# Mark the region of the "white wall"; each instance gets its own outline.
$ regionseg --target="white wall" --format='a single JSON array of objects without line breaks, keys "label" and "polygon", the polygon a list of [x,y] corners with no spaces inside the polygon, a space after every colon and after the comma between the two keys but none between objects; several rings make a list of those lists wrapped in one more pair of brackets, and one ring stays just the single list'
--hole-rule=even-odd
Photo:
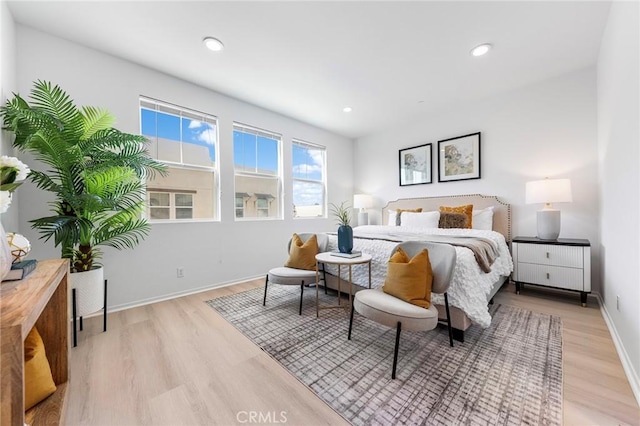
[{"label": "white wall", "polygon": [[[17,33],[19,93],[28,94],[35,79],[49,80],[60,85],[80,105],[92,105],[106,108],[118,118],[117,129],[132,133],[139,133],[138,95],[145,95],[212,114],[218,116],[220,133],[221,193],[222,201],[221,222],[168,224],[154,225],[151,235],[135,249],[124,251],[106,250],[103,261],[110,288],[109,305],[116,308],[173,294],[264,275],[269,268],[282,264],[286,259],[286,242],[293,232],[334,230],[332,219],[292,219],[292,209],[285,208],[285,219],[276,221],[234,222],[232,124],[234,120],[283,134],[285,185],[284,206],[292,206],[291,182],[291,141],[293,137],[327,146],[329,202],[338,202],[352,198],[352,141],[311,126],[166,75],[19,25]],[[52,243],[42,244],[26,221],[49,214],[45,196],[30,185],[23,185],[20,206],[22,231],[34,244],[34,258],[59,257]],[[176,267],[184,267],[185,278],[176,278]]]},{"label": "white wall", "polygon": [[[588,238],[592,245],[593,290],[599,292],[598,273],[599,233],[597,179],[596,77],[593,68],[559,77],[470,104],[425,116],[422,120],[367,137],[356,140],[354,155],[356,192],[372,193],[378,200],[380,207],[387,201],[399,198],[467,194],[497,195],[512,206],[513,236],[536,236],[536,212],[542,205],[525,205],[525,182],[546,177],[571,178],[574,202],[555,205],[562,211],[562,227],[560,238]],[[482,179],[454,182],[437,183],[437,141],[478,131],[482,131],[481,154]],[[433,143],[433,184],[400,187],[398,183],[398,149],[424,144]],[[375,223],[380,223],[380,208],[369,216]]]},{"label": "white wall", "polygon": [[[0,44],[1,51],[0,56],[0,103],[4,105],[13,92],[17,91],[16,74],[16,31],[14,23],[6,2],[2,1],[0,4],[0,33],[1,37]],[[2,224],[6,232],[19,232],[19,226],[18,222],[19,212],[19,192],[14,192],[12,204],[7,212],[3,213],[1,217]],[[3,130],[0,130],[0,155],[14,156],[12,145],[13,138],[11,134]]]},{"label": "white wall", "polygon": [[[629,375],[634,378],[636,397],[640,400],[640,280],[640,159],[639,102],[640,50],[639,7],[637,2],[613,2],[599,53],[597,73],[598,103],[598,136],[600,177],[599,181],[602,266],[603,298],[606,310],[621,341],[627,360],[633,371]],[[616,306],[616,296],[620,297],[619,310]]]}]

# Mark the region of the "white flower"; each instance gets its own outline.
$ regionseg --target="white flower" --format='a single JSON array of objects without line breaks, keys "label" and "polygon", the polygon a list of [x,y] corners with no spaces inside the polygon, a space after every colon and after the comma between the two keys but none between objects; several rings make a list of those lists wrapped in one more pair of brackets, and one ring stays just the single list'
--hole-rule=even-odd
[{"label": "white flower", "polygon": [[0,191],[0,213],[5,213],[8,209],[11,203],[11,193],[8,191]]},{"label": "white flower", "polygon": [[29,167],[23,163],[15,157],[9,157],[4,155],[0,157],[0,168],[11,167],[17,169],[17,176],[14,182],[19,182],[25,180],[30,171]]}]

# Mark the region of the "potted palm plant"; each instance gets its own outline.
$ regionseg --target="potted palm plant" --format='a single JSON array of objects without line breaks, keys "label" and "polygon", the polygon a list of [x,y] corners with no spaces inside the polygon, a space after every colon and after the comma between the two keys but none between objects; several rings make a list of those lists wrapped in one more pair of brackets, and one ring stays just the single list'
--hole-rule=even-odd
[{"label": "potted palm plant", "polygon": [[124,133],[112,127],[115,119],[108,111],[93,107],[77,107],[70,98],[59,86],[43,81],[36,81],[31,93],[31,105],[16,93],[0,110],[4,128],[15,133],[14,148],[28,152],[45,165],[46,170],[37,170],[33,167],[28,177],[38,188],[53,194],[56,200],[51,203],[51,215],[30,221],[33,228],[38,230],[45,241],[52,239],[56,247],[60,247],[62,257],[71,259],[71,287],[79,289],[79,316],[100,310],[106,304],[102,295],[103,270],[99,262],[103,245],[119,249],[133,248],[150,232],[150,226],[142,215],[145,204],[144,179],[153,177],[155,173],[166,174],[166,166],[149,157],[144,136]]},{"label": "potted palm plant", "polygon": [[347,202],[343,202],[339,205],[331,203],[331,212],[336,219],[339,226],[337,234],[338,244],[338,248],[341,253],[351,253],[353,248],[353,230],[350,225],[351,217],[349,206],[344,204]]}]

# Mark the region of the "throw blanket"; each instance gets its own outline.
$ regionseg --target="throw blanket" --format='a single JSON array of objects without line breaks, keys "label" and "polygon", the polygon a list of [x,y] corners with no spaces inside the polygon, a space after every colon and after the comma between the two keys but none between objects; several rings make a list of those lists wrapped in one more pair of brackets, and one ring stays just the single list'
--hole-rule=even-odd
[{"label": "throw blanket", "polygon": [[483,272],[487,273],[491,272],[491,266],[495,261],[499,254],[498,248],[496,243],[488,238],[463,236],[461,235],[451,235],[447,236],[443,235],[415,235],[407,236],[406,234],[401,236],[390,233],[386,235],[374,234],[356,230],[354,234],[354,238],[372,239],[381,239],[396,242],[402,242],[410,240],[439,243],[468,248],[473,252],[474,257],[480,268]]}]

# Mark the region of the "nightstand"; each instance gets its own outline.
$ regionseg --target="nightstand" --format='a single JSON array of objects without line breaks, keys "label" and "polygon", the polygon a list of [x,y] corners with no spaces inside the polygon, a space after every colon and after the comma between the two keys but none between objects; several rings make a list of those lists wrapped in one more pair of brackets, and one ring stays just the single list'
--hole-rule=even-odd
[{"label": "nightstand", "polygon": [[569,239],[543,240],[533,237],[517,237],[512,240],[512,252],[514,264],[513,279],[516,285],[516,293],[519,294],[523,283],[538,285],[580,292],[582,306],[586,306],[587,296],[591,291],[590,242],[585,239]]}]

